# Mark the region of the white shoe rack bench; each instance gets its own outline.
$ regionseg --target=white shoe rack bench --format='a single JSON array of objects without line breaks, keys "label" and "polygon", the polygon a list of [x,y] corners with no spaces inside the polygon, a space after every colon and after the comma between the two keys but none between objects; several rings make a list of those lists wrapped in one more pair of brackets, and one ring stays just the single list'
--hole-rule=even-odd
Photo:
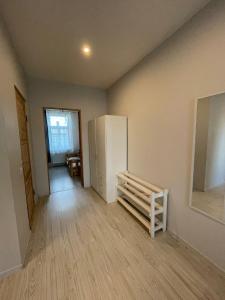
[{"label": "white shoe rack bench", "polygon": [[167,221],[167,206],[168,190],[162,189],[139,178],[132,174],[126,171],[117,175],[118,179],[118,183],[117,188],[118,194],[117,201],[124,207],[142,223],[149,231],[151,238],[155,238],[155,232],[161,230],[166,231]]}]

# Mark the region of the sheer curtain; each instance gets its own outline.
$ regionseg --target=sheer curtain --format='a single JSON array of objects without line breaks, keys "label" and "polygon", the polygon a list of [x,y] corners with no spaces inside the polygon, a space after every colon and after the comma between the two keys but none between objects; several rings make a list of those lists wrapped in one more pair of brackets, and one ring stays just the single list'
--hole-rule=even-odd
[{"label": "sheer curtain", "polygon": [[65,154],[73,152],[78,150],[77,147],[78,142],[77,140],[78,138],[76,133],[78,129],[78,125],[75,118],[75,113],[70,111],[56,110],[50,109],[46,110],[46,114],[48,130],[49,143],[49,147],[51,158],[52,163],[61,163],[65,162]]}]

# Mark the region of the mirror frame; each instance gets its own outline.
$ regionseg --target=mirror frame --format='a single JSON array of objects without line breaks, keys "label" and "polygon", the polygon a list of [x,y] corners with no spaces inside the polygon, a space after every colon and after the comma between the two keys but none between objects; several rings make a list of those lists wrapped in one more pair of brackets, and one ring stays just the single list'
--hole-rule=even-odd
[{"label": "mirror frame", "polygon": [[191,159],[191,167],[190,176],[191,174],[189,193],[189,200],[188,202],[189,208],[215,221],[220,223],[221,224],[225,225],[225,221],[223,221],[215,217],[214,217],[206,212],[205,212],[200,209],[193,206],[192,203],[193,184],[194,170],[195,150],[195,144],[197,116],[197,110],[198,102],[199,100],[215,96],[223,94],[225,94],[225,91],[222,91],[224,92],[214,94],[214,95],[207,96],[195,99],[194,102],[194,116],[193,121],[192,136],[192,140]]}]

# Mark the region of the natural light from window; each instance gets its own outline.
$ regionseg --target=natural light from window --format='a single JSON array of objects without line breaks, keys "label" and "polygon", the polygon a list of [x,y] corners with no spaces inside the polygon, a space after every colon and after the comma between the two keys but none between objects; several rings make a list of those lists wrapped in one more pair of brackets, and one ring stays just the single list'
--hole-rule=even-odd
[{"label": "natural light from window", "polygon": [[50,119],[50,126],[55,126],[66,127],[68,124],[68,119],[66,117],[60,116],[51,116]]}]

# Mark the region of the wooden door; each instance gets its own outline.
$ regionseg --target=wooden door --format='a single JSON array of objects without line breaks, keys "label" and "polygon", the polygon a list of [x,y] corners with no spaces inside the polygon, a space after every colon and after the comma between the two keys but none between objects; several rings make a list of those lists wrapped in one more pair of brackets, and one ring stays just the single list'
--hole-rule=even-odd
[{"label": "wooden door", "polygon": [[18,121],[20,140],[22,163],[22,164],[24,179],[27,207],[28,215],[30,228],[31,228],[34,208],[35,205],[34,200],[34,193],[32,181],[32,176],[30,159],[29,146],[28,136],[27,125],[27,120],[25,106],[25,100],[21,94],[16,88],[16,102]]}]

